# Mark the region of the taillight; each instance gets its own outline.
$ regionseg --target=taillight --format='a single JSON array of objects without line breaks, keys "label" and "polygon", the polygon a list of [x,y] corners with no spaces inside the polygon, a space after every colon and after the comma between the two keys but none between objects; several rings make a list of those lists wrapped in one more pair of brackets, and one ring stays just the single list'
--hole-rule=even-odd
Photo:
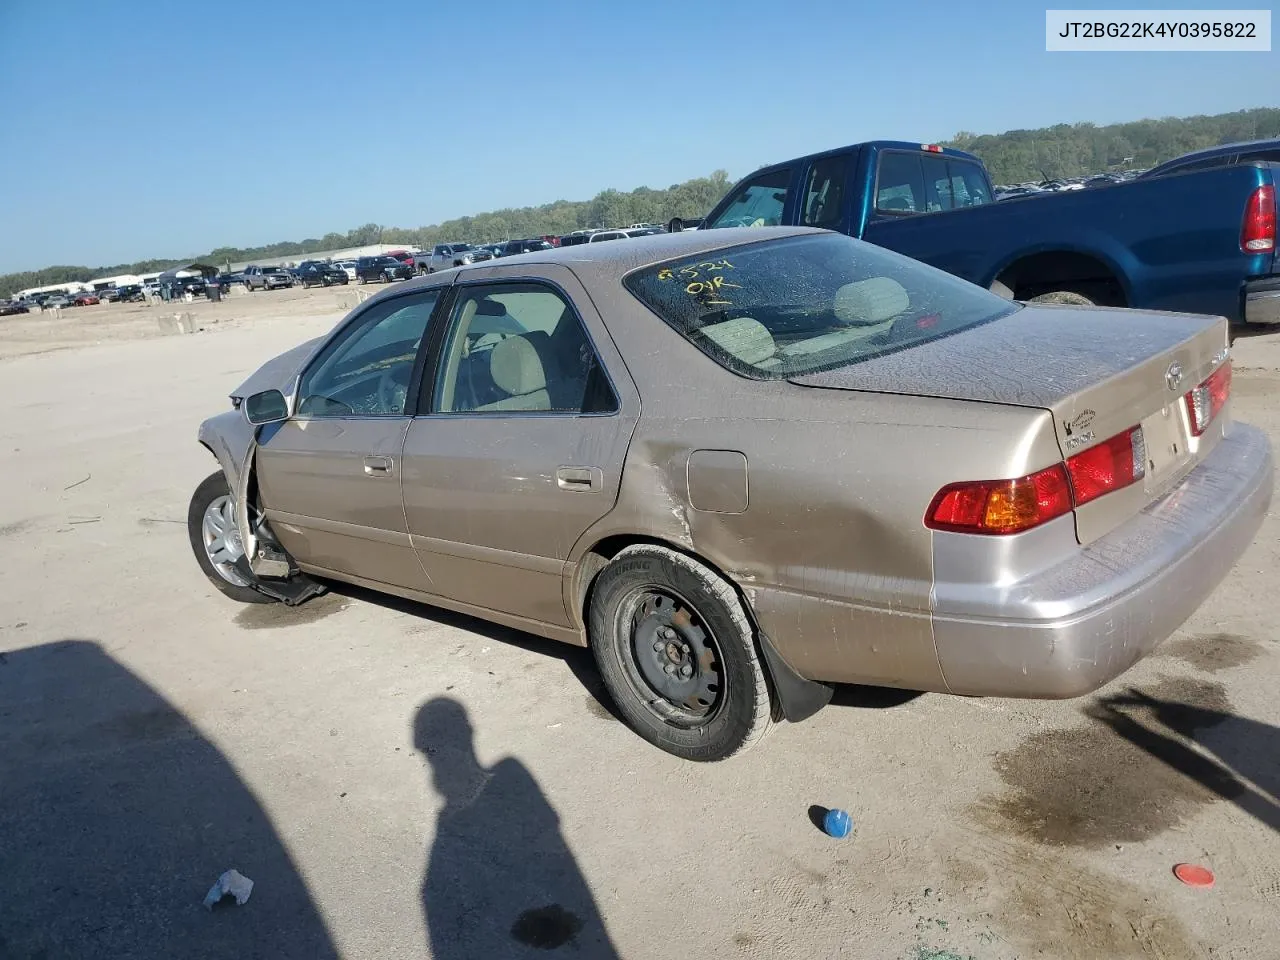
[{"label": "taillight", "polygon": [[1082,505],[1107,493],[1130,485],[1145,476],[1146,458],[1145,441],[1140,427],[1134,427],[1068,459],[1066,465],[1076,506]]},{"label": "taillight", "polygon": [[1035,527],[1072,510],[1071,495],[1067,476],[1062,463],[1038,472],[1015,480],[961,482],[944,487],[935,497],[926,516],[926,526],[932,529],[959,532],[989,534],[1011,534]]},{"label": "taillight", "polygon": [[1248,253],[1256,253],[1276,250],[1277,229],[1275,189],[1273,185],[1262,185],[1254,191],[1247,202],[1241,234],[1241,249]]},{"label": "taillight", "polygon": [[1131,485],[1145,475],[1146,459],[1145,441],[1140,427],[1135,426],[1091,448],[1039,472],[1013,480],[960,482],[946,486],[935,496],[925,516],[925,525],[932,530],[994,535],[1014,534],[1039,526],[1105,494]]},{"label": "taillight", "polygon": [[1229,359],[1204,381],[1185,395],[1185,399],[1188,411],[1191,431],[1194,436],[1201,436],[1225,405],[1229,397],[1232,378],[1232,365]]}]

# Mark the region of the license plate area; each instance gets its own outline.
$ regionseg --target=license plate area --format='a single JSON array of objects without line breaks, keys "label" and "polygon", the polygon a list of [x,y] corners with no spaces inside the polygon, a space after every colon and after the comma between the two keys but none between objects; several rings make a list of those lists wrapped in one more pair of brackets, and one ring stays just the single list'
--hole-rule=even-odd
[{"label": "license plate area", "polygon": [[1182,402],[1170,402],[1158,412],[1141,421],[1146,450],[1146,474],[1144,478],[1144,486],[1148,494],[1154,497],[1165,492],[1184,475],[1190,467],[1193,455]]}]

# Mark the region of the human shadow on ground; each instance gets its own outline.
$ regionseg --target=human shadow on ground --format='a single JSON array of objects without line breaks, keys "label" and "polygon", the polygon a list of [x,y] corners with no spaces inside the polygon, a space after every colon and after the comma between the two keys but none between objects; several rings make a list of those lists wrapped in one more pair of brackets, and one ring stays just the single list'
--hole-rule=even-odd
[{"label": "human shadow on ground", "polygon": [[[175,707],[92,641],[66,640],[0,654],[0,959],[9,960],[220,958],[329,958],[338,955],[303,880],[263,808],[229,762]],[[201,902],[219,876],[232,867],[254,882],[251,898],[241,907],[228,899],[208,913]]]},{"label": "human shadow on ground", "polygon": [[518,760],[508,757],[491,767],[483,767],[476,755],[471,724],[463,705],[445,696],[428,701],[418,710],[414,723],[414,745],[428,761],[432,785],[446,803],[438,815],[421,890],[424,914],[433,960],[522,958],[562,955],[606,960],[617,957],[589,886],[561,832],[559,818],[528,770]]},{"label": "human shadow on ground", "polygon": [[[1131,743],[1272,828],[1280,832],[1280,806],[1274,798],[1280,793],[1280,728],[1221,710],[1153,695],[1133,688],[1097,700],[1085,712]],[[1214,731],[1211,735],[1196,737],[1197,731]]]}]

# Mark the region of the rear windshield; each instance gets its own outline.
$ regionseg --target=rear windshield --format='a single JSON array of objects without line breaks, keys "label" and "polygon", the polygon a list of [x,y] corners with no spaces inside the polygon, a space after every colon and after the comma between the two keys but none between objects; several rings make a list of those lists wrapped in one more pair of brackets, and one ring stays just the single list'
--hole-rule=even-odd
[{"label": "rear windshield", "polygon": [[629,291],[711,358],[734,372],[757,379],[781,379],[852,364],[877,356],[924,343],[1014,312],[1018,306],[969,283],[905,257],[842,235],[830,233],[762,241],[645,267],[623,278]]}]

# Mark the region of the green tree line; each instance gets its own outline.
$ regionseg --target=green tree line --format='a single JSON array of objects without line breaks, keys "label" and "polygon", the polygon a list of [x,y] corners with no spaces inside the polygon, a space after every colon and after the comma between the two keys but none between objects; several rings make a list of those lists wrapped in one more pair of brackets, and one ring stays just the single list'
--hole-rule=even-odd
[{"label": "green tree line", "polygon": [[977,154],[986,163],[994,183],[1010,184],[1052,178],[1078,176],[1125,168],[1142,169],[1189,152],[1226,143],[1280,137],[1280,108],[1260,108],[1218,115],[1143,120],[1100,126],[1091,123],[1063,124],[1032,130],[1015,130],[995,135],[980,135],[960,131],[947,145]]},{"label": "green tree line", "polygon": [[[247,248],[221,247],[188,260],[158,259],[102,267],[60,266],[0,276],[0,298],[22,289],[90,279],[95,276],[151,272],[194,260],[218,265],[308,254],[382,242],[427,247],[446,241],[484,242],[553,234],[561,235],[581,228],[625,226],[636,221],[664,223],[674,216],[697,217],[707,213],[732,185],[727,172],[721,170],[661,190],[642,187],[626,192],[609,188],[587,201],[562,200],[539,206],[497,210],[416,228],[367,224],[341,233]],[[1218,115],[1155,119],[1100,126],[1087,122],[987,135],[959,132],[946,144],[975,153],[986,163],[996,184],[1091,174],[1111,169],[1147,167],[1190,151],[1229,142],[1280,137],[1280,108],[1259,108]]]}]

